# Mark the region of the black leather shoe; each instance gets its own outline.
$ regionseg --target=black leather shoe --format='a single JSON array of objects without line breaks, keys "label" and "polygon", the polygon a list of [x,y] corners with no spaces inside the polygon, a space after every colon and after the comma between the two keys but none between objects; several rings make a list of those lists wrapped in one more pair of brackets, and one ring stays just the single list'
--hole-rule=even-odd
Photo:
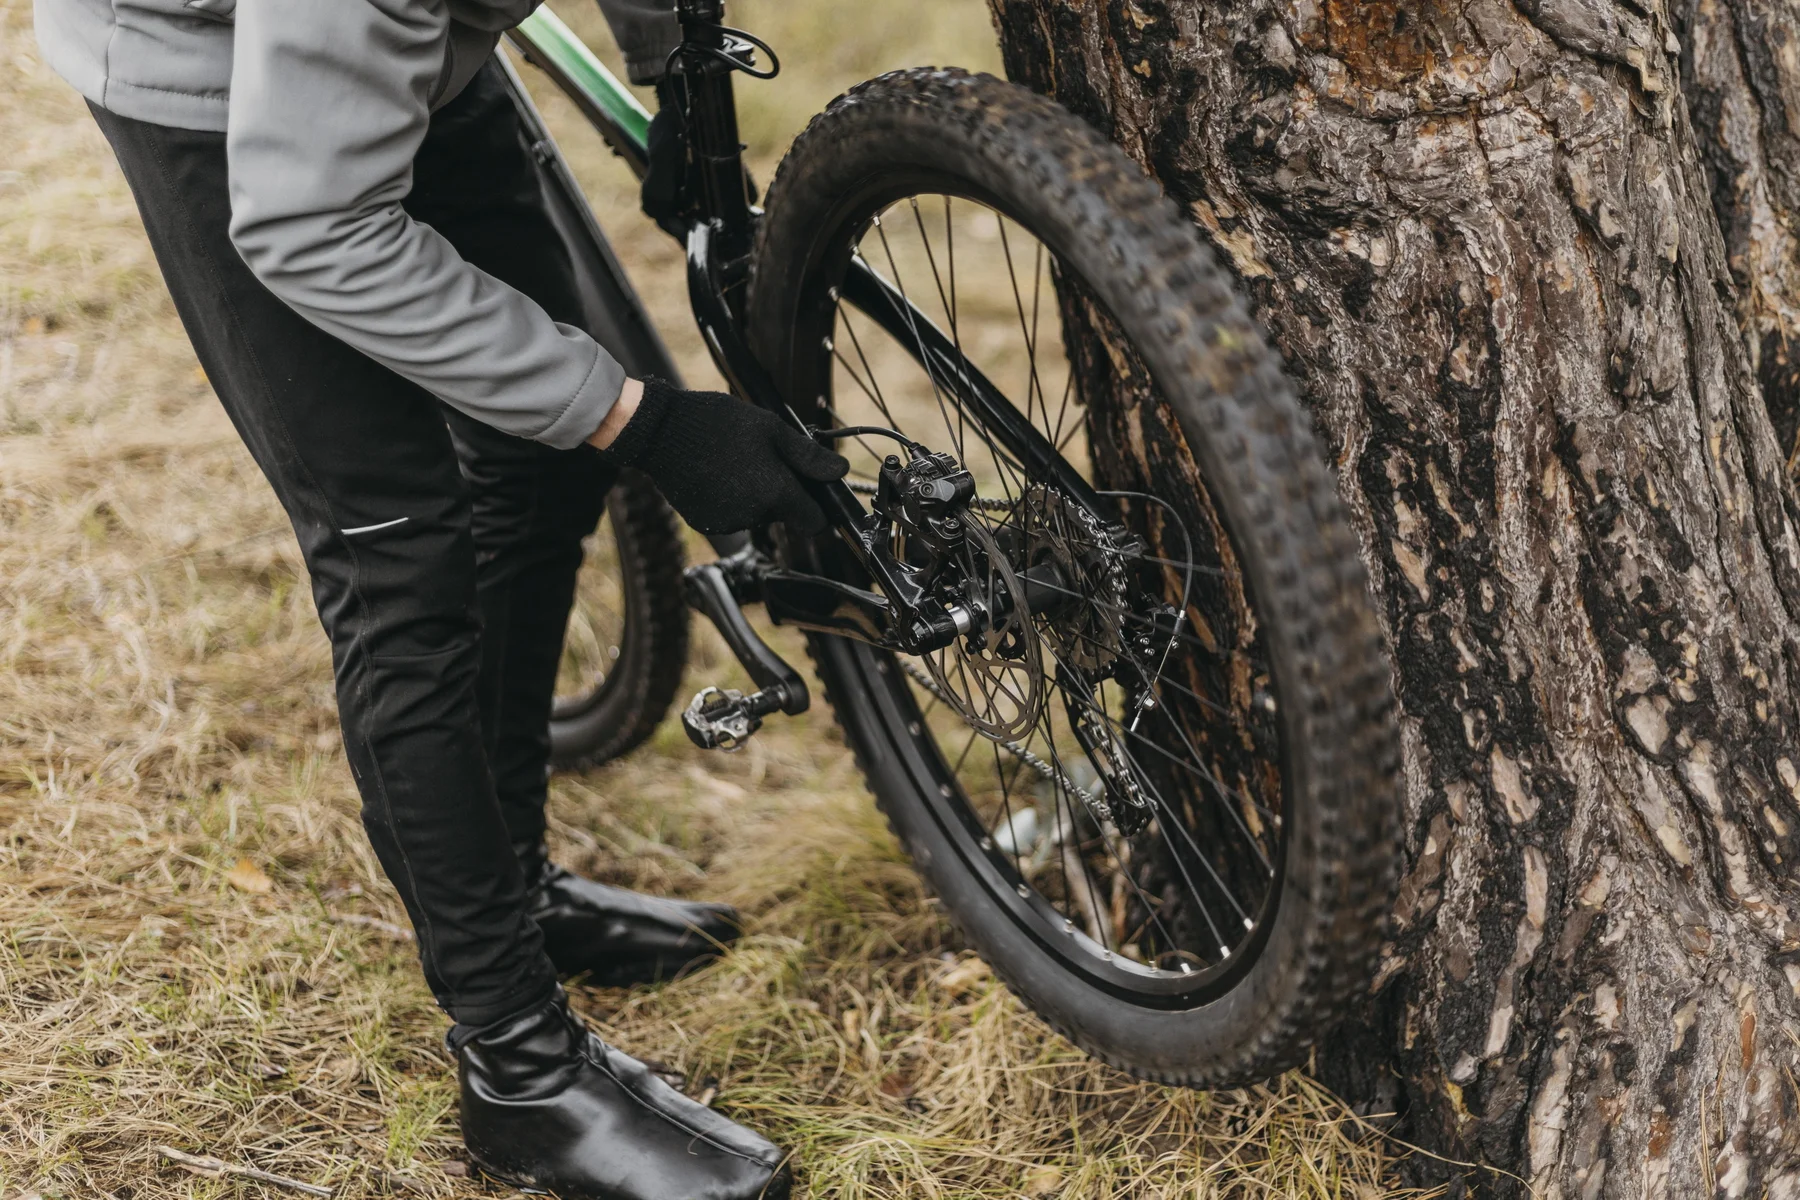
[{"label": "black leather shoe", "polygon": [[738,912],[728,905],[653,897],[587,880],[554,865],[543,855],[521,856],[528,880],[527,911],[543,933],[545,950],[562,976],[583,975],[597,986],[621,986],[665,980],[720,956],[741,933]]},{"label": "black leather shoe", "polygon": [[485,1172],[515,1186],[545,1189],[564,1200],[787,1200],[792,1182],[781,1151],[765,1139],[675,1091],[641,1063],[602,1043],[574,1017],[560,993],[539,1007],[481,1030],[453,1029],[447,1041],[459,1060],[461,1130],[471,1157]]}]

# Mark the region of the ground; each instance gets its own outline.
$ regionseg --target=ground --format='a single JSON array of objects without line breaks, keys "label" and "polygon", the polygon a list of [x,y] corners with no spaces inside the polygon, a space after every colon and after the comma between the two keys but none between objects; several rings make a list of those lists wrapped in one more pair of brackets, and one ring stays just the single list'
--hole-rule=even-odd
[{"label": "ground", "polygon": [[[290,529],[211,396],[161,284],[123,180],[81,101],[39,62],[24,0],[0,6],[0,528],[0,1197],[212,1197],[281,1189],[183,1171],[159,1145],[330,1187],[336,1195],[506,1195],[467,1171],[455,1126],[454,1080],[437,1045],[445,1025],[419,977],[402,910],[364,841],[334,719],[328,659]],[[726,964],[660,990],[576,990],[576,1004],[600,1032],[795,1151],[809,1197],[1386,1197],[1391,1158],[1338,1103],[1300,1073],[1251,1091],[1205,1095],[1141,1084],[1092,1063],[1033,1019],[960,945],[886,832],[826,711],[775,724],[738,757],[701,755],[670,725],[625,763],[555,781],[551,811],[555,855],[572,868],[634,887],[732,900],[751,916],[751,935]],[[756,0],[732,15],[782,49],[788,68],[775,84],[742,84],[745,134],[761,179],[808,116],[848,84],[884,69],[931,61],[990,68],[998,61],[985,9],[975,0],[923,0],[858,7]],[[541,87],[538,97],[691,380],[715,380],[690,329],[675,246],[636,215],[629,174]],[[730,679],[721,646],[698,639],[690,682]],[[565,0],[563,13],[598,45],[606,42],[598,16]]]}]

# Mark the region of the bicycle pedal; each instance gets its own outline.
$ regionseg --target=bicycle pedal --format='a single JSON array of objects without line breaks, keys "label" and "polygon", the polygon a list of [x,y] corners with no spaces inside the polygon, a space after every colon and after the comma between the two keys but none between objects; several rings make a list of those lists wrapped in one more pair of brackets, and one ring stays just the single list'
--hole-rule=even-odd
[{"label": "bicycle pedal", "polygon": [[780,686],[763,689],[747,696],[740,691],[709,686],[697,693],[682,714],[682,724],[690,740],[702,749],[720,749],[731,752],[741,749],[745,742],[761,728],[763,716],[782,710],[788,698]]}]

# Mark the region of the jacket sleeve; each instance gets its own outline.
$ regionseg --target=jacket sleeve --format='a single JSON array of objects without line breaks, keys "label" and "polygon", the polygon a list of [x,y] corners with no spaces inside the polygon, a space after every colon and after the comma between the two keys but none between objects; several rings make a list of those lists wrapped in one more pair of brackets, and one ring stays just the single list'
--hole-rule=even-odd
[{"label": "jacket sleeve", "polygon": [[465,262],[445,238],[403,212],[414,156],[424,138],[432,104],[469,70],[456,57],[492,51],[492,39],[455,39],[443,0],[242,0],[237,8],[227,139],[233,243],[259,280],[303,317],[469,415],[504,431],[564,449],[580,444],[604,420],[626,379],[624,369],[583,331],[555,322],[532,299]]},{"label": "jacket sleeve", "polygon": [[630,81],[635,84],[654,84],[661,78],[668,55],[681,42],[682,33],[672,0],[599,0],[599,6],[608,23],[625,61]]}]

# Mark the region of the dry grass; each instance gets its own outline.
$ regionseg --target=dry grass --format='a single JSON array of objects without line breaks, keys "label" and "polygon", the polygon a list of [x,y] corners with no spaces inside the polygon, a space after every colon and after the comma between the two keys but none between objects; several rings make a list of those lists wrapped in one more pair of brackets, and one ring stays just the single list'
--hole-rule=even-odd
[{"label": "dry grass", "polygon": [[[212,1197],[264,1190],[266,1185],[193,1176],[156,1156],[159,1143],[328,1185],[341,1194],[493,1195],[458,1159],[453,1082],[435,1046],[443,1027],[396,927],[405,920],[364,842],[337,740],[326,655],[290,532],[197,372],[106,146],[77,100],[37,61],[25,0],[0,0],[0,313],[0,1196]],[[1385,1161],[1334,1101],[1299,1075],[1255,1091],[1207,1096],[1141,1085],[1092,1064],[1038,1024],[956,944],[875,815],[825,714],[772,730],[738,758],[702,757],[669,731],[627,763],[554,785],[558,857],[582,870],[629,885],[730,898],[754,916],[754,936],[723,966],[663,990],[581,993],[577,1000],[607,1037],[662,1064],[798,1152],[811,1197],[1382,1196]],[[763,173],[801,120],[844,84],[888,66],[934,58],[991,63],[984,12],[971,0],[894,4],[841,30],[832,5],[761,2],[736,13],[788,52],[789,76],[748,94],[745,126]],[[632,217],[627,178],[545,98],[584,179],[694,379],[709,378],[686,322],[673,250]],[[274,881],[265,894],[233,888],[225,873],[246,856]],[[727,675],[718,646],[705,641],[695,674]]]}]

